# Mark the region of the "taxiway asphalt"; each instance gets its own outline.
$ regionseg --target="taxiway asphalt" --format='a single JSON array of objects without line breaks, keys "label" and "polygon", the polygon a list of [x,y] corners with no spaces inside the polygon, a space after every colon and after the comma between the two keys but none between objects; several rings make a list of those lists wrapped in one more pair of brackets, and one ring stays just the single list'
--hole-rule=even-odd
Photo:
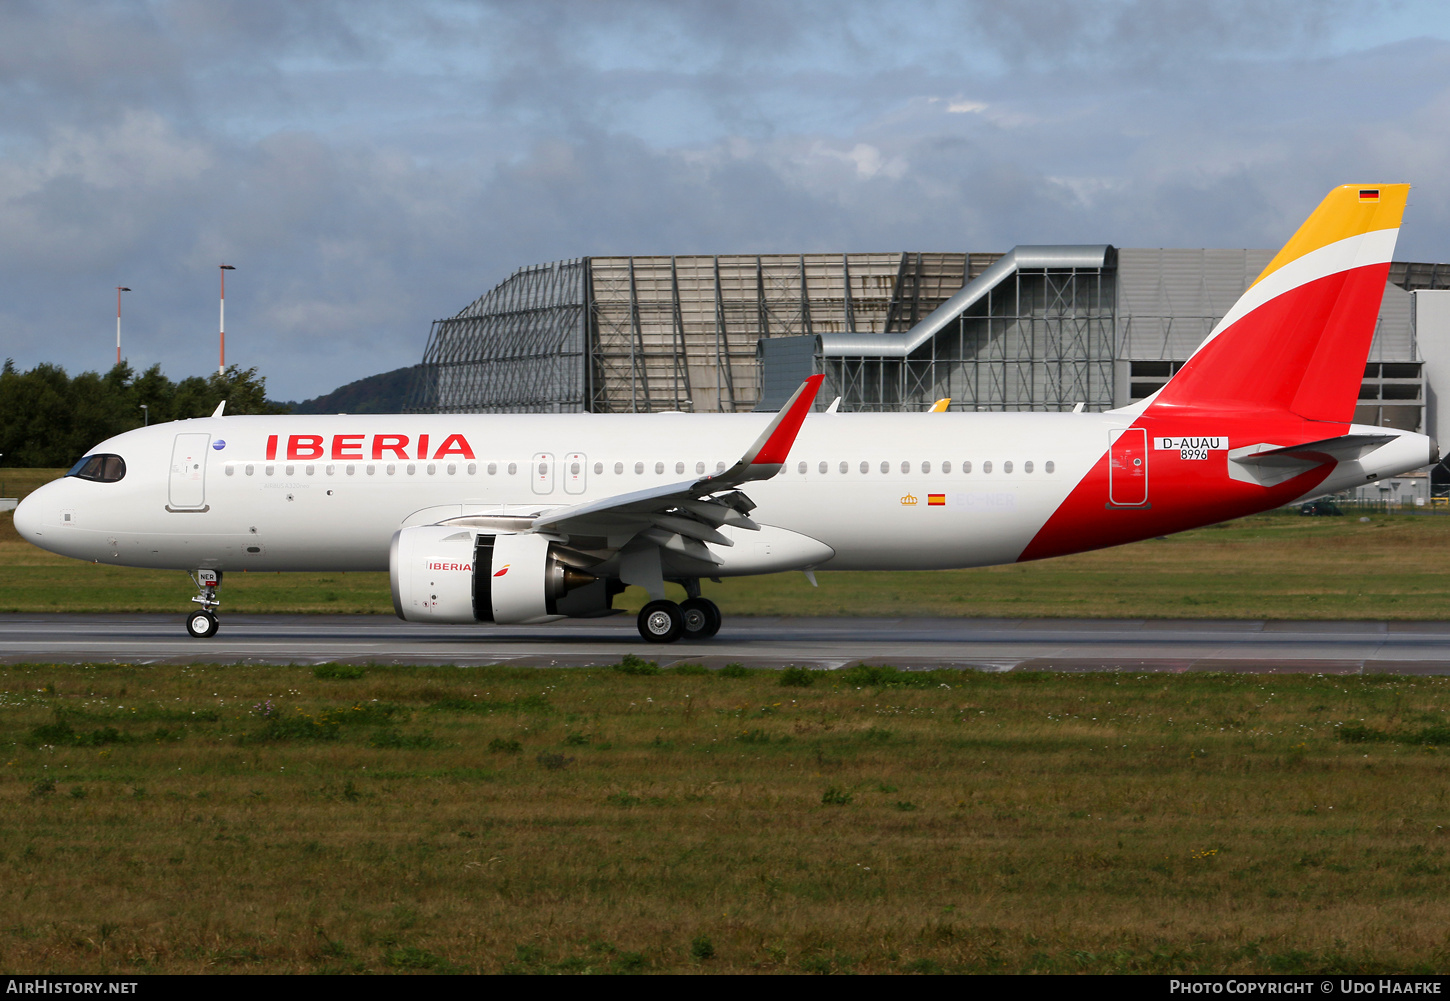
[{"label": "taxiway asphalt", "polygon": [[991,671],[1189,671],[1450,674],[1450,622],[1282,622],[1276,621],[789,618],[729,618],[717,638],[655,646],[640,639],[631,616],[565,621],[539,626],[436,626],[412,624],[381,616],[225,615],[219,635],[202,641],[187,636],[181,615],[118,614],[0,614],[0,662],[78,662],[306,664],[324,663],[582,666],[615,664],[628,652],[667,665],[689,661],[715,668],[734,661],[750,667],[839,669],[860,662],[918,669],[942,667]]}]

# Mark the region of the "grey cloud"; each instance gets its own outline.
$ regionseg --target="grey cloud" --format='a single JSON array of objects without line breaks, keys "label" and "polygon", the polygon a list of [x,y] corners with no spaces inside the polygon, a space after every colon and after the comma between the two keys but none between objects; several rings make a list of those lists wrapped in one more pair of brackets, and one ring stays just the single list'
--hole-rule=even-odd
[{"label": "grey cloud", "polygon": [[[1122,3],[1069,11],[1049,5],[927,4],[901,14],[873,5],[683,4],[433,4],[405,17],[388,4],[185,4],[101,6],[96,32],[44,7],[0,8],[38,52],[89,51],[107,31],[137,43],[94,72],[74,56],[40,66],[0,31],[0,102],[32,101],[31,117],[0,125],[0,356],[92,369],[109,363],[115,284],[135,287],[126,304],[128,356],[182,376],[215,364],[216,265],[239,266],[228,286],[229,357],[262,367],[276,396],[300,398],[419,358],[430,320],[452,313],[522,264],[584,254],[913,249],[1004,250],[1019,242],[1107,241],[1122,245],[1269,246],[1281,241],[1329,186],[1347,180],[1408,179],[1416,183],[1402,254],[1445,258],[1450,199],[1446,176],[1450,43],[1421,40],[1339,55],[1326,49],[1318,22],[1283,5],[1231,5],[1228,13]],[[1150,54],[1140,66],[1117,57],[1136,48]],[[1263,38],[1236,43],[1253,26]]]}]

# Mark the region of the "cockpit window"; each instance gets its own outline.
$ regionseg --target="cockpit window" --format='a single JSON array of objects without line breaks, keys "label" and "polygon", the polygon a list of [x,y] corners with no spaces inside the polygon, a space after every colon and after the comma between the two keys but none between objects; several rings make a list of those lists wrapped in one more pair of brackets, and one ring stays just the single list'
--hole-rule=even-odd
[{"label": "cockpit window", "polygon": [[121,480],[126,475],[126,467],[124,461],[119,455],[109,454],[97,454],[85,457],[76,463],[66,475],[97,482],[111,483]]}]

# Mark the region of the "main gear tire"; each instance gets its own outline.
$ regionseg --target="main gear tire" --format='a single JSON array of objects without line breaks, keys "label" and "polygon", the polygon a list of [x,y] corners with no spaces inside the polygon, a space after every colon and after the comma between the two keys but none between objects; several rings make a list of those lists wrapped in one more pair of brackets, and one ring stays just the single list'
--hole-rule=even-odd
[{"label": "main gear tire", "polygon": [[683,635],[687,639],[696,640],[707,639],[719,632],[723,619],[719,607],[710,599],[698,597],[687,600],[679,605],[684,615]]},{"label": "main gear tire", "polygon": [[661,644],[675,642],[685,631],[685,615],[680,606],[673,601],[659,600],[646,604],[639,614],[637,624],[641,636],[648,642]]}]

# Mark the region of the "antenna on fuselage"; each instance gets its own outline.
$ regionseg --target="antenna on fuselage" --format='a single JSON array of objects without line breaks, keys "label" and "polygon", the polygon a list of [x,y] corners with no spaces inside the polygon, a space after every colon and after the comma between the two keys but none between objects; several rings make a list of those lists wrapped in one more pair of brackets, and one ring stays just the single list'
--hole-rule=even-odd
[{"label": "antenna on fuselage", "polygon": [[212,414],[211,417],[216,418],[224,417],[224,410],[226,405],[226,401],[222,400]]}]

